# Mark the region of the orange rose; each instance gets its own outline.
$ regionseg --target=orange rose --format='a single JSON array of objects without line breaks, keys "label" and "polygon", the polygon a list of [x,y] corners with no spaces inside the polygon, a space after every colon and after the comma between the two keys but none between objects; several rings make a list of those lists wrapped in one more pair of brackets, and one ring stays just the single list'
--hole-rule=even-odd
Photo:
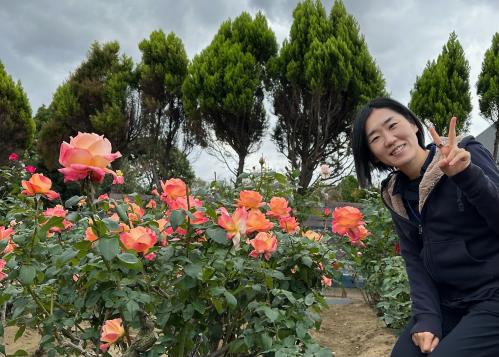
[{"label": "orange rose", "polygon": [[234,246],[239,247],[240,238],[242,234],[245,234],[246,230],[246,225],[248,214],[246,210],[241,207],[236,209],[231,217],[223,206],[220,210],[221,214],[218,218],[217,224],[223,228],[227,231],[227,238],[233,240]]},{"label": "orange rose", "polygon": [[7,228],[6,230],[4,226],[0,226],[0,240],[7,240],[8,242],[6,247],[2,253],[7,254],[13,251],[17,245],[11,241],[11,236],[14,232],[13,228]]},{"label": "orange rose", "polygon": [[103,324],[100,340],[104,343],[99,346],[102,351],[106,351],[110,345],[116,342],[124,336],[125,332],[122,321],[121,317],[116,319],[110,320],[105,321],[104,326]]},{"label": "orange rose", "polygon": [[98,236],[93,232],[92,227],[87,227],[86,231],[85,232],[85,240],[87,240],[93,242],[97,240],[98,238]]},{"label": "orange rose", "polygon": [[240,192],[240,197],[238,201],[236,202],[239,207],[244,207],[247,209],[257,209],[265,204],[262,200],[263,198],[261,194],[255,191],[247,190],[245,190]]},{"label": "orange rose", "polygon": [[273,228],[273,223],[270,222],[260,210],[256,209],[252,209],[249,213],[246,225],[246,234],[257,231],[261,232],[269,230]]},{"label": "orange rose", "polygon": [[343,207],[335,208],[332,214],[333,218],[332,227],[332,231],[342,235],[346,234],[349,229],[365,224],[362,220],[363,216],[359,209],[354,207],[348,206]]},{"label": "orange rose", "polygon": [[273,197],[270,201],[269,205],[270,209],[266,214],[272,217],[286,217],[290,215],[291,208],[288,207],[288,202],[285,198],[279,197]]},{"label": "orange rose", "polygon": [[28,181],[23,180],[22,185],[24,189],[21,193],[27,196],[33,196],[37,194],[41,194],[45,196],[50,200],[58,199],[59,194],[54,191],[50,190],[52,185],[52,181],[47,177],[42,174],[33,174]]},{"label": "orange rose", "polygon": [[323,275],[321,281],[322,285],[325,286],[331,287],[332,285],[332,279],[327,277],[328,276]]},{"label": "orange rose", "polygon": [[269,260],[271,256],[277,249],[277,240],[275,236],[270,233],[265,232],[261,232],[256,235],[256,237],[248,242],[253,248],[249,255],[252,257],[257,257],[263,254],[265,259]]},{"label": "orange rose", "polygon": [[349,239],[351,244],[363,246],[362,240],[363,240],[368,236],[371,234],[363,225],[359,225],[359,226],[349,229],[346,234],[347,235]]},{"label": "orange rose", "polygon": [[295,233],[297,232],[299,228],[299,224],[296,219],[297,218],[289,216],[287,217],[283,217],[279,219],[279,224],[281,228],[284,232],[291,233]]},{"label": "orange rose", "polygon": [[108,168],[111,162],[122,156],[119,152],[112,153],[112,147],[110,141],[103,136],[93,133],[81,133],[80,131],[76,137],[71,137],[69,144],[65,142],[62,143],[60,149],[59,163],[65,168],[58,169],[64,176],[64,181],[78,181],[90,177],[92,181],[102,182],[106,173],[112,174],[116,182],[117,178],[116,173]]},{"label": "orange rose", "polygon": [[129,220],[135,222],[140,221],[140,220],[145,213],[144,209],[134,203],[129,203],[128,206],[128,216]]},{"label": "orange rose", "polygon": [[303,236],[313,241],[319,241],[322,239],[322,235],[318,233],[311,230],[309,230],[303,233],[302,232],[302,237]]},{"label": "orange rose", "polygon": [[120,234],[120,240],[126,248],[130,250],[134,250],[140,253],[146,253],[150,248],[154,246],[157,241],[156,235],[151,229],[140,226],[133,228],[128,232],[124,232]]},{"label": "orange rose", "polygon": [[185,197],[187,193],[187,188],[185,183],[180,179],[173,178],[164,182],[160,181],[163,192],[160,199],[164,200],[169,199],[174,200],[180,197]]}]

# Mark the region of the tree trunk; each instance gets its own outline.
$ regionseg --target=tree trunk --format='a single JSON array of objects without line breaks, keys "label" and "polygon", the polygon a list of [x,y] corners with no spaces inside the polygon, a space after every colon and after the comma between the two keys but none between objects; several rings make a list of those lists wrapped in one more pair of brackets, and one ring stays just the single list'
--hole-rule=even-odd
[{"label": "tree trunk", "polygon": [[299,179],[299,184],[298,193],[303,195],[304,194],[305,194],[307,190],[313,175],[313,168],[310,168],[308,164],[306,163],[302,163],[301,168]]},{"label": "tree trunk", "polygon": [[246,159],[247,153],[245,152],[241,152],[243,153],[238,153],[238,157],[239,159],[237,172],[236,181],[235,185],[238,186],[240,183],[240,176],[244,171],[245,157]]}]

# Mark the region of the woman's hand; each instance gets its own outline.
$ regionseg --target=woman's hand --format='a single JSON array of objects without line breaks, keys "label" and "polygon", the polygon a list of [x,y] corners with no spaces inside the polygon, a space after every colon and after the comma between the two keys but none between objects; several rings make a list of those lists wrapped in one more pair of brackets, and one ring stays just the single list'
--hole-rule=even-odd
[{"label": "woman's hand", "polygon": [[471,156],[469,152],[462,148],[458,148],[456,138],[456,117],[452,117],[450,121],[448,139],[447,143],[443,146],[439,135],[433,127],[429,127],[429,132],[441,153],[443,158],[440,160],[439,165],[440,169],[448,176],[453,176],[461,172],[469,166],[471,162]]},{"label": "woman's hand", "polygon": [[414,344],[419,347],[422,353],[429,353],[433,351],[438,344],[439,342],[439,338],[435,336],[430,332],[420,332],[412,334],[412,339]]}]

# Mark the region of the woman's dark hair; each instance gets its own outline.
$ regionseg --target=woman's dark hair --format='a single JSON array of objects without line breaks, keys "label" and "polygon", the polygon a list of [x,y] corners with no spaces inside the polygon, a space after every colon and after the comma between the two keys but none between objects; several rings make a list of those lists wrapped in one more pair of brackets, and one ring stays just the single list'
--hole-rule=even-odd
[{"label": "woman's dark hair", "polygon": [[370,151],[365,131],[365,127],[367,120],[374,109],[387,108],[399,113],[409,121],[417,126],[418,130],[416,134],[419,146],[424,147],[424,134],[422,122],[414,113],[405,106],[395,100],[388,98],[376,98],[367,103],[357,114],[353,124],[351,138],[352,148],[357,176],[360,186],[364,188],[372,185],[371,178],[371,172],[374,168],[380,171],[391,171],[395,168],[386,165],[375,158],[371,151]]}]

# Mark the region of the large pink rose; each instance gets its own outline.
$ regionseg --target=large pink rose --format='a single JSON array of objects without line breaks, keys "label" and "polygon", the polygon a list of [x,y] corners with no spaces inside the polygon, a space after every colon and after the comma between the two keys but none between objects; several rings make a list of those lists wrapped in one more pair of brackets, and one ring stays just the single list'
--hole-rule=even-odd
[{"label": "large pink rose", "polygon": [[114,176],[116,181],[117,177],[116,173],[108,168],[110,163],[121,156],[120,152],[112,153],[112,147],[110,141],[103,136],[93,133],[82,133],[80,131],[76,137],[71,137],[69,144],[65,142],[62,143],[60,149],[59,163],[65,167],[58,170],[64,175],[64,181],[77,181],[82,180],[88,177],[93,181],[102,182],[106,173],[110,173]]}]

